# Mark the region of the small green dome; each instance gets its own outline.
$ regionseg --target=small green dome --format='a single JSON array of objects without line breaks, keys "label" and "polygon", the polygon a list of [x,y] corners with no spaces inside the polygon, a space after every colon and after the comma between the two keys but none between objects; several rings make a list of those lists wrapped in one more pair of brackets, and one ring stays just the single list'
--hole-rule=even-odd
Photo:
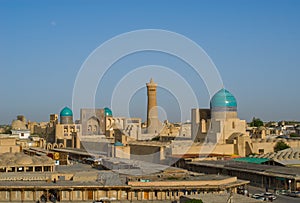
[{"label": "small green dome", "polygon": [[124,146],[123,143],[122,143],[118,141],[114,143],[114,146]]},{"label": "small green dome", "polygon": [[105,116],[112,116],[112,112],[111,109],[110,109],[107,107],[105,107],[104,110]]},{"label": "small green dome", "polygon": [[217,92],[212,98],[210,102],[210,105],[211,109],[218,108],[231,108],[236,109],[237,107],[237,103],[235,97],[227,90],[223,88]]},{"label": "small green dome", "polygon": [[73,113],[71,109],[67,107],[66,107],[62,109],[60,113],[60,116],[63,117],[69,116],[73,116]]}]

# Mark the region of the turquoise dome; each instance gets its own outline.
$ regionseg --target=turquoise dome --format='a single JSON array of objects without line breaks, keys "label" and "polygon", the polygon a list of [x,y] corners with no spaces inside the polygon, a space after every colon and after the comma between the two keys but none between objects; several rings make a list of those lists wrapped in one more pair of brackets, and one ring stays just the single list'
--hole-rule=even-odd
[{"label": "turquoise dome", "polygon": [[71,109],[67,107],[66,107],[62,109],[60,113],[60,116],[64,117],[69,116],[73,116],[73,113]]},{"label": "turquoise dome", "polygon": [[112,116],[112,112],[111,109],[110,109],[107,107],[104,108],[105,116]]},{"label": "turquoise dome", "polygon": [[124,146],[123,143],[122,143],[118,141],[114,143],[114,146]]},{"label": "turquoise dome", "polygon": [[225,108],[231,110],[229,109],[236,110],[237,106],[237,102],[234,96],[227,90],[223,88],[217,92],[212,98],[210,102],[210,105],[211,109],[221,108]]}]

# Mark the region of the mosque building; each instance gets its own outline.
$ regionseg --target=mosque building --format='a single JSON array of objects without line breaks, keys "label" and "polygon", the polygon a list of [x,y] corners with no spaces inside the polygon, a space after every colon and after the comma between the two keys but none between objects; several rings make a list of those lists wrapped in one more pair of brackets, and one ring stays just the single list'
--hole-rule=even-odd
[{"label": "mosque building", "polygon": [[82,126],[82,135],[101,135],[105,134],[105,116],[106,114],[105,109],[87,109],[85,108],[80,110],[80,121],[79,121]]},{"label": "mosque building", "polygon": [[[212,98],[210,102],[210,109],[192,109],[192,138],[195,143],[204,143],[212,145],[216,145],[214,151],[217,151],[230,154],[237,154],[245,156],[247,154],[251,153],[250,138],[249,133],[245,131],[247,124],[245,120],[239,120],[237,112],[237,102],[234,96],[226,89],[222,88]],[[242,145],[244,147],[239,147]]]},{"label": "mosque building", "polygon": [[60,113],[60,124],[73,124],[73,113],[71,109],[67,107],[66,107],[62,109]]},{"label": "mosque building", "polygon": [[66,107],[61,110],[60,115],[60,122],[55,124],[55,132],[53,141],[47,144],[49,149],[54,148],[70,147],[73,148],[82,148],[82,142],[86,143],[83,145],[87,146],[86,142],[90,142],[94,143],[104,138],[107,130],[107,124],[108,120],[111,120],[112,116],[112,112],[109,108],[105,107],[104,109],[90,109],[86,108],[80,109],[80,119],[74,122],[73,113],[69,107]]},{"label": "mosque building", "polygon": [[66,107],[61,110],[60,115],[60,121],[57,125],[56,123],[55,132],[55,141],[53,144],[53,146],[49,146],[49,148],[57,146],[58,147],[65,147],[80,148],[80,143],[78,138],[78,134],[81,133],[81,125],[79,124],[74,124],[73,117],[73,113],[71,109],[67,107]]},{"label": "mosque building", "polygon": [[[246,156],[252,154],[261,154],[273,152],[275,144],[281,139],[267,139],[264,137],[259,137],[251,138],[248,131],[246,131],[247,127],[246,121],[239,119],[237,111],[237,101],[233,94],[231,94],[227,89],[221,88],[211,99],[209,109],[192,109],[191,117],[192,123],[191,130],[192,128],[192,139],[193,143],[186,153],[196,154],[205,154],[209,153],[223,155],[233,155]],[[286,142],[292,147],[300,144],[296,141],[292,141],[283,140]],[[173,150],[172,154],[179,153]]]},{"label": "mosque building", "polygon": [[246,134],[246,121],[238,119],[237,110],[237,102],[234,96],[227,90],[223,88],[216,93],[212,98],[210,102],[210,109],[192,109],[192,128],[193,130],[192,139],[197,142],[215,142],[223,144],[226,144],[226,142],[232,134],[237,133]]}]

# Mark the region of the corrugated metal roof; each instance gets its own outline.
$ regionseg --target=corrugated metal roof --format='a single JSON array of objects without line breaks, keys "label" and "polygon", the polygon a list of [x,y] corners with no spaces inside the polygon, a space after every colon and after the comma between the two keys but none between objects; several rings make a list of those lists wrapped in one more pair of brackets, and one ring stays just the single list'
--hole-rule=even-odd
[{"label": "corrugated metal roof", "polygon": [[250,163],[261,164],[270,160],[268,158],[264,158],[248,157],[243,157],[241,158],[237,158],[233,159],[234,161],[245,162]]}]

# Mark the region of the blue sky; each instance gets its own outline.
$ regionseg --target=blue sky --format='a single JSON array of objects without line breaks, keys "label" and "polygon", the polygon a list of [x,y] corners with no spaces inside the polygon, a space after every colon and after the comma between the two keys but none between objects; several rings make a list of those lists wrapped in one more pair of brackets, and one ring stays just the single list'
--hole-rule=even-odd
[{"label": "blue sky", "polygon": [[[179,33],[191,39],[201,46],[211,58],[221,74],[225,87],[234,94],[238,102],[239,115],[243,119],[249,120],[253,117],[259,117],[264,120],[300,120],[299,106],[300,102],[299,90],[300,60],[299,54],[300,44],[300,2],[295,0],[269,1],[265,0],[209,1],[75,1],[18,1],[0,0],[0,64],[1,76],[0,85],[1,89],[0,124],[9,123],[19,114],[23,114],[31,121],[48,121],[50,113],[57,113],[65,106],[71,106],[73,86],[80,67],[92,51],[107,40],[122,33],[140,29],[164,29]],[[185,64],[169,56],[161,54],[147,53],[137,54],[120,61],[114,65],[99,84],[96,101],[99,108],[110,106],[110,93],[122,75],[138,66],[153,64],[165,65],[184,75],[195,91],[201,107],[209,107],[209,96],[202,81],[191,73],[180,72]],[[172,121],[181,120],[178,113],[180,106],[176,101],[176,97],[166,90],[158,89],[158,103],[166,109],[168,119]],[[140,89],[134,96],[129,107],[131,115],[145,118],[146,108],[146,89]],[[184,109],[185,114],[182,120],[189,119],[190,109]],[[112,112],[118,116],[119,112]]]}]

